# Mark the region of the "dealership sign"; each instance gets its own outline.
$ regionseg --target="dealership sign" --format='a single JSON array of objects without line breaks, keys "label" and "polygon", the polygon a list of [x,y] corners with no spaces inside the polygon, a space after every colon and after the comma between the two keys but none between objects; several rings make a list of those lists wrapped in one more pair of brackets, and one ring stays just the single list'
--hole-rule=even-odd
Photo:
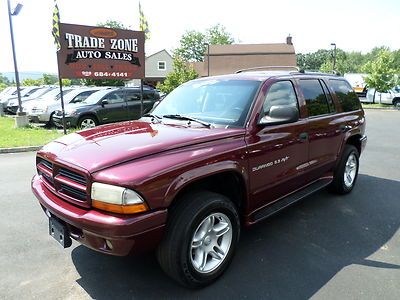
[{"label": "dealership sign", "polygon": [[61,48],[58,52],[58,61],[60,72],[60,77],[65,78],[82,78],[105,79],[139,79],[144,78],[144,65],[145,61],[144,48],[144,33],[141,31],[136,31],[77,25],[60,23],[60,38]]}]

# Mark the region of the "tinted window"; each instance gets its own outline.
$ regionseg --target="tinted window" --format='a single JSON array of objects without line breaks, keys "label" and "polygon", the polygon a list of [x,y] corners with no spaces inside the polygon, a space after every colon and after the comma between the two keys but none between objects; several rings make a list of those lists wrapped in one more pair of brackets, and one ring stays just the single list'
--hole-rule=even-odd
[{"label": "tinted window", "polygon": [[103,98],[103,100],[108,100],[108,103],[111,104],[120,103],[124,102],[124,97],[123,99],[124,93],[123,91],[115,91],[110,93]]},{"label": "tinted window", "polygon": [[263,106],[264,114],[267,115],[269,111],[272,106],[293,106],[297,107],[297,99],[292,83],[289,81],[280,81],[282,82],[277,82],[271,85],[270,89],[269,89],[264,102]]},{"label": "tinted window", "polygon": [[327,86],[324,81],[320,81],[322,85],[324,91],[326,95],[330,112],[335,112],[336,110],[332,97],[329,91]]},{"label": "tinted window", "polygon": [[332,88],[335,92],[338,98],[344,112],[352,111],[360,109],[360,103],[358,98],[356,94],[351,87],[347,82],[348,81],[340,80],[335,80],[333,79],[329,81]]},{"label": "tinted window", "polygon": [[313,116],[328,114],[330,112],[327,101],[326,96],[320,84],[319,80],[300,80],[300,87],[303,93],[306,102],[306,106],[308,110],[308,114],[310,117]]},{"label": "tinted window", "polygon": [[140,91],[136,91],[128,90],[127,93],[126,97],[127,101],[140,101]]}]

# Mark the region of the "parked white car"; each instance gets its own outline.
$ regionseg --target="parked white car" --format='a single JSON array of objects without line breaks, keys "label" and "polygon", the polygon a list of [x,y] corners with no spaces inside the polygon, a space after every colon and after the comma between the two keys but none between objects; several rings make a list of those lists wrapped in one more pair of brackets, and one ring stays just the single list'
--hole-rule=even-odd
[{"label": "parked white car", "polygon": [[[61,104],[59,92],[56,97],[41,99],[34,101],[30,103],[25,107],[28,117],[31,122],[39,123],[43,123],[52,124],[52,116],[56,110],[61,110]],[[101,87],[93,87],[89,88],[79,88],[63,90],[65,96],[63,97],[65,105],[69,103],[78,103],[84,101],[88,96],[97,91],[105,88]]]},{"label": "parked white car", "polygon": [[374,96],[375,94],[375,103],[392,104],[398,108],[400,108],[400,86],[398,86],[385,93],[375,92],[375,89],[371,88],[369,88],[367,93],[365,102],[369,103],[373,103]]},{"label": "parked white car", "polygon": [[[56,87],[48,86],[35,86],[37,87],[32,87],[24,88],[24,89],[21,93],[21,102],[24,103],[38,98],[44,95],[54,89]],[[19,97],[15,96],[13,98],[9,98],[7,103],[6,110],[8,113],[15,114],[17,111],[19,106],[18,102],[18,98]]]}]

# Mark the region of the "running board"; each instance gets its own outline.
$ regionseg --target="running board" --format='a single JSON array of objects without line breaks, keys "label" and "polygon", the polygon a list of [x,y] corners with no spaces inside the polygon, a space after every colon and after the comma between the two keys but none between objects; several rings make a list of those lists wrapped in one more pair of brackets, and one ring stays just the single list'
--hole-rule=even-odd
[{"label": "running board", "polygon": [[276,213],[285,208],[293,204],[306,197],[323,188],[330,184],[333,180],[330,178],[325,178],[317,181],[296,192],[285,197],[264,208],[261,209],[254,214],[254,222],[256,222],[271,216]]}]

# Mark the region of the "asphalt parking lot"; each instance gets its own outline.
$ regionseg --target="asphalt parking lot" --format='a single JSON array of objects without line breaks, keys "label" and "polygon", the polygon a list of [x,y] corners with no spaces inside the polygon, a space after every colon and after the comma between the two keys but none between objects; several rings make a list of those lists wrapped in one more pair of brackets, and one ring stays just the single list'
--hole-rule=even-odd
[{"label": "asphalt parking lot", "polygon": [[47,219],[30,190],[30,180],[35,171],[34,153],[0,154],[0,299],[153,299],[157,298],[166,299],[191,298],[200,299],[320,299],[400,299],[400,111],[367,110],[367,123],[368,145],[361,159],[360,173],[356,187],[351,194],[344,197],[337,196],[322,191],[289,208],[277,215],[243,232],[238,251],[231,266],[219,281],[205,289],[193,291],[182,288],[163,274],[153,254],[148,254],[137,257],[112,257],[97,253],[74,242],[72,247],[64,250],[48,236]]}]

